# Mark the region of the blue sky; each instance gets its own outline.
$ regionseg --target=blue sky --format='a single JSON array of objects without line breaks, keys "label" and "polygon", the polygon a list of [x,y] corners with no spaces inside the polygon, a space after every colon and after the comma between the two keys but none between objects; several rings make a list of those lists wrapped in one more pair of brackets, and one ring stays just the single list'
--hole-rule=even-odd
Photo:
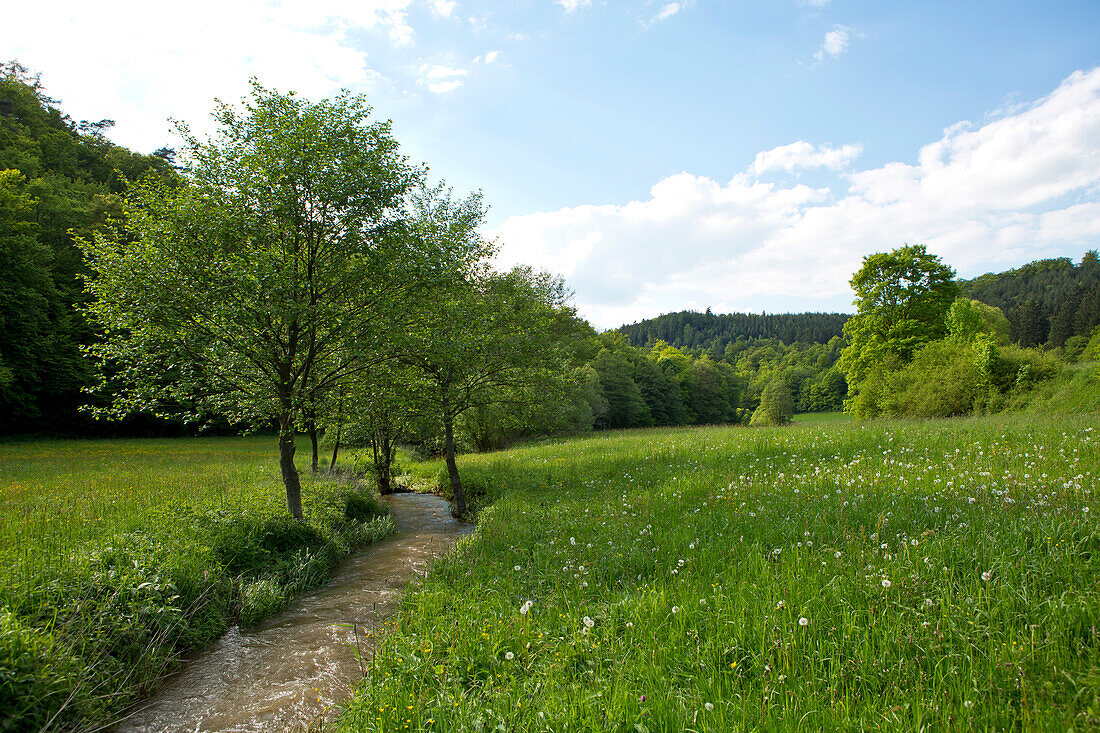
[{"label": "blue sky", "polygon": [[42,74],[48,91],[76,118],[115,118],[114,139],[143,151],[171,143],[168,116],[204,129],[213,98],[238,99],[252,74],[268,85],[321,98],[344,86],[367,93],[380,117],[391,118],[405,151],[460,190],[481,188],[492,208],[485,231],[501,240],[501,266],[525,261],[564,274],[582,313],[602,328],[685,307],[760,311],[845,310],[851,307],[847,279],[866,254],[921,240],[966,276],[1009,267],[1042,256],[1079,256],[1100,244],[1100,55],[1100,2],[848,2],[837,0],[626,2],[527,0],[507,4],[458,0],[306,0],[219,2],[202,0],[170,9],[126,0],[102,6],[62,2],[26,3],[0,31],[0,48]]}]

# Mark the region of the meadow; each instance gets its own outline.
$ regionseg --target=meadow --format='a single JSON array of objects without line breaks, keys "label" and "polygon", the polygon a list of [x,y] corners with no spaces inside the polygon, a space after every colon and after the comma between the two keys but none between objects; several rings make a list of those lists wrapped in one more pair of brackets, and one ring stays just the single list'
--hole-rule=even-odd
[{"label": "meadow", "polygon": [[0,443],[0,590],[0,730],[83,729],[108,722],[117,712],[152,689],[183,652],[213,640],[236,620],[247,623],[282,609],[295,594],[324,582],[335,563],[349,552],[392,531],[393,522],[354,478],[302,475],[307,523],[294,522],[287,513],[272,437],[151,440],[43,441]]},{"label": "meadow", "polygon": [[[355,731],[447,730],[658,731],[952,729],[1068,730],[1100,727],[1100,527],[1096,522],[1100,445],[1095,416],[1017,415],[941,421],[861,424],[822,420],[786,428],[686,428],[605,433],[461,459],[468,490],[482,506],[478,529],[409,590],[340,726]],[[410,466],[423,482],[439,468],[429,463]]]}]

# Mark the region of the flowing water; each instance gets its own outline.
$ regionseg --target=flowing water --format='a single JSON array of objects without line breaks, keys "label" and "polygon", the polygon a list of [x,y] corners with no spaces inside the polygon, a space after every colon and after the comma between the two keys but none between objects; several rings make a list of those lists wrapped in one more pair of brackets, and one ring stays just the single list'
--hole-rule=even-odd
[{"label": "flowing water", "polygon": [[158,693],[119,725],[118,732],[187,731],[261,731],[301,729],[333,712],[333,707],[348,697],[362,674],[360,655],[370,657],[370,639],[366,636],[392,613],[404,583],[413,576],[424,573],[430,560],[448,548],[472,527],[451,518],[446,501],[431,495],[397,494],[386,498],[398,528],[394,534],[354,555],[339,567],[330,583],[296,600],[294,607],[247,628],[235,628],[183,665]]}]

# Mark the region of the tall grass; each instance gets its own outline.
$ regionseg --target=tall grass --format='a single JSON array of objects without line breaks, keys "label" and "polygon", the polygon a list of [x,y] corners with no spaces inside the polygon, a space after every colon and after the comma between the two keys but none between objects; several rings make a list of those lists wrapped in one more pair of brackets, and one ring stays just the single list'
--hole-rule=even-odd
[{"label": "tall grass", "polygon": [[381,506],[373,504],[354,480],[305,477],[306,524],[288,519],[271,438],[167,440],[51,441],[0,444],[0,561],[7,570],[0,578],[0,729],[79,728],[105,722],[118,710],[149,691],[183,651],[214,639],[235,617],[248,623],[282,608],[293,594],[324,581],[333,565],[353,548],[387,534],[393,525]]},{"label": "tall grass", "polygon": [[1100,445],[1093,418],[1019,416],[916,423],[848,424],[771,429],[717,428],[633,431],[465,458],[462,467],[470,482],[485,487],[488,502],[476,531],[407,594],[398,617],[341,724],[347,730],[556,730],[671,731],[675,730],[1084,729],[1100,726],[1100,528],[1096,522]]}]

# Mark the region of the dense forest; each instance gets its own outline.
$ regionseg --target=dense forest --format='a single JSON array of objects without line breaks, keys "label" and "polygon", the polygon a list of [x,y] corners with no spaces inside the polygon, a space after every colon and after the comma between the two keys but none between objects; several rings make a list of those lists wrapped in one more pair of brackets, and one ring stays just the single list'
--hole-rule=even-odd
[{"label": "dense forest", "polygon": [[105,135],[112,121],[78,122],[65,115],[46,94],[39,79],[13,61],[0,66],[0,273],[0,433],[38,431],[92,431],[92,422],[76,410],[92,377],[80,348],[94,340],[94,330],[78,311],[86,302],[79,276],[88,273],[73,236],[90,237],[96,229],[121,212],[121,195],[129,182],[150,173],[174,180],[170,149],[146,157],[109,142]]},{"label": "dense forest", "polygon": [[1026,347],[1049,345],[1054,348],[1069,345],[1070,354],[1079,353],[1091,332],[1100,322],[1100,262],[1095,251],[1088,251],[1076,266],[1070,258],[1039,260],[999,274],[986,274],[973,279],[960,281],[963,292],[972,298],[1000,309],[1009,320],[1011,341]]},{"label": "dense forest", "polygon": [[728,344],[739,339],[774,339],[786,344],[799,343],[825,343],[834,337],[840,336],[848,315],[832,313],[771,314],[735,313],[716,315],[709,308],[703,313],[684,311],[663,315],[617,328],[636,346],[645,346],[661,340],[678,348],[703,349],[715,354],[722,354]]}]

